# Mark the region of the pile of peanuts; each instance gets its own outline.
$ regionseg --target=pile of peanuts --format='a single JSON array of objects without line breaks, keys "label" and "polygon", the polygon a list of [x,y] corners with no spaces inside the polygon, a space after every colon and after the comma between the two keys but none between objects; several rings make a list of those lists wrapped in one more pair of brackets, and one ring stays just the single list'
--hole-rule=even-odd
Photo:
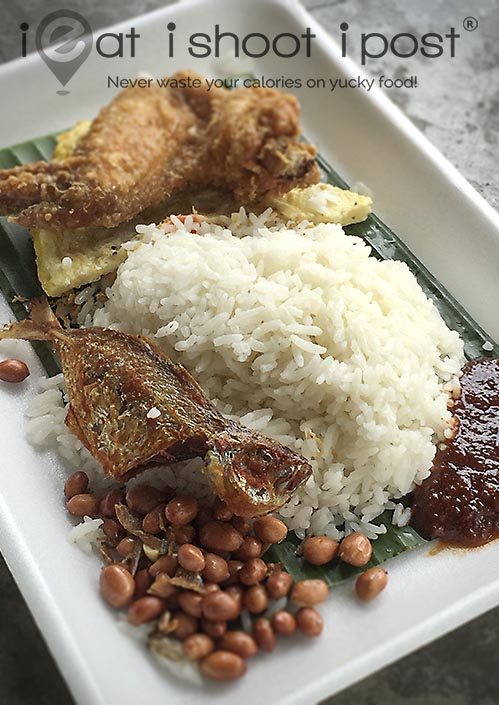
[{"label": "pile of peanuts", "polygon": [[[323,629],[323,619],[315,607],[328,598],[328,586],[322,578],[296,581],[278,564],[265,562],[264,553],[269,546],[283,540],[287,534],[287,526],[276,517],[268,516],[251,520],[235,515],[219,498],[209,505],[199,504],[193,497],[183,496],[145,484],[136,484],[127,489],[112,489],[101,498],[90,492],[88,477],[84,472],[76,472],[68,478],[64,488],[68,511],[75,516],[102,517],[101,528],[105,537],[100,549],[106,562],[100,577],[100,591],[104,600],[115,609],[127,609],[127,621],[133,625],[151,623],[151,637],[180,640],[185,659],[198,663],[203,675],[219,681],[230,681],[243,676],[246,671],[246,660],[260,651],[269,652],[275,648],[277,636],[288,636],[298,632],[308,637],[319,636]],[[336,556],[353,565],[366,565],[373,551],[368,539],[360,534],[352,534],[339,544],[325,536],[308,538],[302,543],[303,558],[314,565],[324,565]],[[374,582],[366,570],[363,587],[356,592],[363,599],[372,599]],[[287,609],[272,609],[273,602],[283,598]]]},{"label": "pile of peanuts", "polygon": [[[343,539],[340,543],[327,536],[315,536],[305,539],[300,548],[299,552],[308,563],[320,566],[328,564],[337,557],[342,561],[358,568],[365,566],[372,557],[372,545],[368,538],[360,532],[353,532]],[[387,585],[387,572],[381,567],[372,567],[363,572],[356,580],[355,589],[358,597],[363,601],[372,601]]]}]

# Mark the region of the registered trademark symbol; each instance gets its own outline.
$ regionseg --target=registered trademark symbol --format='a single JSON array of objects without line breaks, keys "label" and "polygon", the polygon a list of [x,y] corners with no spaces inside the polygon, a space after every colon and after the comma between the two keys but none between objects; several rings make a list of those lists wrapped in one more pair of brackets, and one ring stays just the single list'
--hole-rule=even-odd
[{"label": "registered trademark symbol", "polygon": [[463,22],[463,26],[466,31],[473,31],[477,29],[478,25],[478,21],[475,17],[471,16],[465,18]]}]

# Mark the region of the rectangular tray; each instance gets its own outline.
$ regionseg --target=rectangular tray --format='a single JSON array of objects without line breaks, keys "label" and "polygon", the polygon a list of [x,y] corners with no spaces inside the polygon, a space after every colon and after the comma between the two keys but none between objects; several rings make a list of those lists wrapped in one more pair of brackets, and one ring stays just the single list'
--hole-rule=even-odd
[{"label": "rectangular tray", "polygon": [[[28,344],[2,340],[1,355],[23,355],[33,372],[23,390],[0,390],[2,429],[0,444],[4,470],[0,484],[0,547],[78,703],[85,705],[133,704],[147,692],[148,698],[177,705],[202,705],[216,698],[220,705],[246,705],[266,701],[284,705],[308,705],[346,686],[499,603],[499,544],[495,542],[474,551],[444,551],[430,557],[427,546],[391,561],[389,589],[372,605],[359,605],[352,597],[351,583],[337,587],[323,611],[327,626],[321,640],[281,644],[271,656],[254,660],[246,678],[229,688],[208,684],[201,692],[158,670],[142,647],[119,632],[115,616],[100,600],[97,589],[99,566],[94,556],[87,557],[65,541],[69,526],[61,496],[65,471],[58,457],[37,453],[23,438],[24,411],[42,370]],[[499,340],[499,321],[490,302],[498,300],[499,217],[383,94],[375,92],[301,90],[297,92],[302,104],[304,132],[347,182],[363,181],[374,191],[376,212],[491,336]],[[220,23],[227,30],[245,34],[252,31],[301,33],[308,25],[317,36],[311,60],[260,59],[252,69],[257,76],[358,76],[359,70],[342,55],[321,27],[293,0],[238,0],[228,3],[221,0],[187,0],[116,26],[113,31],[127,30],[133,25],[141,35],[140,51],[135,59],[106,60],[93,53],[69,84],[70,94],[63,98],[54,93],[60,86],[37,55],[0,67],[0,90],[15,108],[2,113],[1,147],[59,130],[84,117],[92,117],[114,94],[106,85],[107,74],[133,77],[144,70],[160,76],[188,66],[211,76],[227,73],[226,62],[192,60],[181,37]],[[168,21],[176,22],[176,59],[166,57],[165,28]],[[6,303],[0,300],[0,321],[11,317]]]}]

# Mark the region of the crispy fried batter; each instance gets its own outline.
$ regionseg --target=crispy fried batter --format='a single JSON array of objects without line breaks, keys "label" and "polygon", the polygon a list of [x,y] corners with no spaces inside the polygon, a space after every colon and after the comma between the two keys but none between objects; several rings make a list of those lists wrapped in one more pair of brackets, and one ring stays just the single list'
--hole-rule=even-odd
[{"label": "crispy fried batter", "polygon": [[185,88],[161,87],[153,83],[149,88],[129,87],[119,94],[94,120],[90,130],[79,142],[73,155],[67,159],[36,163],[0,172],[0,215],[14,215],[17,222],[28,227],[64,227],[73,228],[95,226],[112,227],[132,218],[149,206],[159,203],[180,190],[201,188],[207,185],[228,189],[241,201],[249,201],[267,192],[285,192],[298,185],[305,185],[319,181],[319,171],[314,159],[315,149],[297,141],[299,104],[294,96],[264,88],[247,88],[235,90],[195,88],[186,80],[195,74],[182,72],[174,76],[178,81],[184,80]]},{"label": "crispy fried batter", "polygon": [[206,464],[204,470],[216,492],[235,513],[244,516],[257,516],[278,509],[311,474],[311,466],[305,459],[281,444],[222,416],[183,366],[174,363],[149,341],[106,328],[62,329],[47,303],[38,302],[32,306],[32,318],[12,325],[0,332],[0,338],[15,338],[52,341],[61,361],[70,402],[66,423],[84,445],[102,465],[105,473],[119,479],[152,462],[172,463],[201,456]]}]

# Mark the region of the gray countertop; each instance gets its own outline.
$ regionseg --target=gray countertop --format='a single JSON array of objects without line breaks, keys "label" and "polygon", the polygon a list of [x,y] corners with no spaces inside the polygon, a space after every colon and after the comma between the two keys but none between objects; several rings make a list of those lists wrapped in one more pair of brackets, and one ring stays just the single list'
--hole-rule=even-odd
[{"label": "gray countertop", "polygon": [[[431,31],[444,33],[453,25],[461,34],[454,59],[442,57],[438,60],[384,58],[370,63],[367,68],[372,74],[403,77],[418,74],[417,89],[393,89],[387,93],[427,136],[495,208],[499,208],[499,185],[496,179],[499,130],[499,0],[482,0],[472,3],[467,0],[421,0],[417,2],[380,0],[306,0],[305,4],[319,22],[338,39],[340,23],[348,22],[352,32],[383,32],[389,35],[408,31],[419,34]],[[496,663],[499,650],[499,609],[496,609],[328,700],[329,705],[494,705],[499,702],[499,670]],[[70,705],[72,699],[5,565],[0,559],[0,703],[12,705]],[[19,24],[24,21],[35,22],[50,11],[61,8],[56,0],[3,0],[0,33],[0,62],[19,57]],[[82,12],[96,29],[166,4],[159,0],[67,0],[63,6]],[[462,21],[473,14],[480,22],[476,31],[469,33],[462,31]]]}]

